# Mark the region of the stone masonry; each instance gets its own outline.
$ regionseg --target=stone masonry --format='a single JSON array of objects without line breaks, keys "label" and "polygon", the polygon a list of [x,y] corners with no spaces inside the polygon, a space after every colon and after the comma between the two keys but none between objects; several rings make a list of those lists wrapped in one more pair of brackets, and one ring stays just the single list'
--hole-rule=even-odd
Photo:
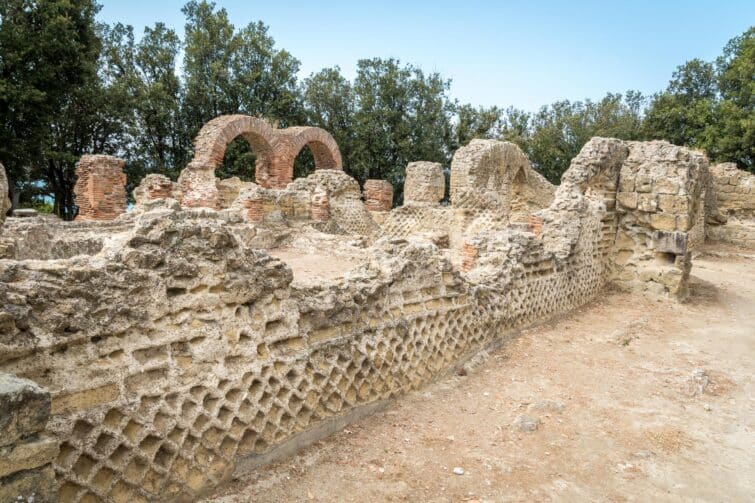
[{"label": "stone masonry", "polygon": [[406,168],[406,177],[404,189],[404,204],[437,204],[444,198],[446,185],[445,178],[441,164],[421,161],[409,163]]},{"label": "stone masonry", "polygon": [[56,501],[55,478],[52,463],[59,451],[58,442],[44,432],[50,412],[50,394],[31,381],[0,373],[0,501],[5,502],[26,501],[43,503]]},{"label": "stone masonry", "polygon": [[83,155],[76,168],[77,180],[74,190],[77,205],[79,209],[76,220],[113,220],[126,211],[126,176],[123,170],[126,162],[116,157],[104,155]]},{"label": "stone masonry", "polygon": [[370,179],[365,182],[364,189],[364,193],[365,205],[368,210],[372,212],[385,212],[390,211],[393,201],[393,186],[387,181]]},{"label": "stone masonry", "polygon": [[[33,393],[0,409],[1,475],[21,481],[8,493],[26,497],[28,487],[53,491],[60,502],[195,501],[223,482],[313,442],[379,406],[448,372],[481,350],[504,341],[526,327],[564,315],[595,298],[609,282],[648,295],[683,300],[692,263],[688,234],[699,216],[707,163],[701,154],[663,142],[631,142],[595,137],[583,147],[556,188],[539,176],[515,144],[477,139],[453,155],[449,204],[441,207],[436,165],[408,177],[409,203],[390,210],[391,184],[368,181],[362,194],[357,181],[330,164],[332,148],[321,150],[321,168],[282,187],[231,180],[219,184],[213,173],[229,140],[244,133],[269,142],[268,158],[258,157],[275,179],[276,151],[276,138],[293,150],[308,137],[299,128],[283,133],[238,115],[211,122],[197,140],[197,155],[182,173],[177,187],[158,177],[142,183],[135,209],[113,222],[62,222],[40,219],[9,219],[0,234],[0,372],[14,376],[0,379],[0,398]],[[736,188],[748,185],[737,171]]]}]

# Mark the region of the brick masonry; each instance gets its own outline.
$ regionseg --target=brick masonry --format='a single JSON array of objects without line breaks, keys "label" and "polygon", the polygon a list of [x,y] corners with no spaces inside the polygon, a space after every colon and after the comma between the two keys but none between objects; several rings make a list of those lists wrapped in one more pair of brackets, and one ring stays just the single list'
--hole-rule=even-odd
[{"label": "brick masonry", "polygon": [[391,210],[393,199],[393,187],[388,181],[382,180],[370,179],[365,182],[364,187],[364,195],[365,205],[368,210],[374,212],[383,212]]},{"label": "brick masonry", "polygon": [[74,190],[76,203],[79,209],[76,220],[113,220],[126,211],[126,176],[123,171],[125,161],[116,157],[105,155],[83,155],[76,169],[77,180]]}]

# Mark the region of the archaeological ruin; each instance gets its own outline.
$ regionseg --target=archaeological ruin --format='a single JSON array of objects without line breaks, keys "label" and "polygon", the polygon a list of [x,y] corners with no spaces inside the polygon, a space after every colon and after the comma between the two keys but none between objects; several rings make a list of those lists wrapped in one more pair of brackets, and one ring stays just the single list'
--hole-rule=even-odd
[{"label": "archaeological ruin", "polygon": [[[393,187],[383,180],[367,180],[363,187],[344,171],[337,144],[326,130],[310,127],[278,129],[261,119],[233,114],[209,121],[196,138],[194,157],[175,182],[159,174],[147,175],[133,193],[135,202],[127,211],[123,160],[108,156],[84,156],[79,163],[76,192],[79,216],[70,223],[47,216],[5,219],[0,237],[0,500],[91,502],[193,501],[232,477],[292,453],[451,370],[481,350],[503,344],[523,329],[571,311],[593,299],[608,285],[672,302],[685,301],[694,252],[708,240],[755,247],[755,177],[728,164],[710,166],[703,153],[660,141],[641,142],[591,138],[555,187],[539,174],[516,144],[494,140],[475,140],[455,152],[448,174],[440,164],[418,160],[407,165],[403,204],[393,208]],[[215,177],[227,145],[239,136],[247,140],[256,154],[255,182]],[[294,159],[305,146],[311,149],[317,170],[305,178],[293,179]],[[0,168],[0,194],[7,194],[5,175]]]}]

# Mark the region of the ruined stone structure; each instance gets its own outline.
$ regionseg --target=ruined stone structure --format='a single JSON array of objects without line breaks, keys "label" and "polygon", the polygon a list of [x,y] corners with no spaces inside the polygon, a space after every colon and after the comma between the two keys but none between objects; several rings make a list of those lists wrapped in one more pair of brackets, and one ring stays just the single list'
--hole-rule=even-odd
[{"label": "ruined stone structure", "polygon": [[11,206],[11,202],[9,196],[9,189],[7,176],[3,165],[0,163],[0,227],[1,227],[6,217],[6,213],[10,210]]},{"label": "ruined stone structure", "polygon": [[393,187],[388,181],[371,179],[365,182],[364,189],[364,199],[366,208],[372,212],[387,212],[392,208],[393,196]]},{"label": "ruined stone structure", "polygon": [[[284,133],[251,119],[235,116],[211,122],[200,134],[197,154],[176,183],[154,176],[140,184],[135,209],[112,222],[63,222],[46,219],[10,219],[0,233],[0,372],[31,380],[50,392],[49,419],[39,436],[3,434],[13,445],[49,437],[54,448],[29,465],[30,476],[49,476],[49,454],[55,475],[54,492],[61,501],[113,501],[193,500],[238,472],[249,470],[312,442],[407,391],[422,386],[484,348],[502,343],[522,329],[567,312],[593,299],[608,282],[648,294],[684,299],[691,262],[689,235],[701,211],[708,163],[701,154],[663,142],[640,143],[595,137],[586,144],[556,188],[539,176],[515,144],[479,139],[455,152],[450,171],[450,202],[441,204],[446,180],[438,165],[419,162],[408,167],[405,204],[391,210],[389,185],[368,181],[362,194],[357,182],[335,166],[335,149],[323,150],[318,171],[292,182],[284,168],[307,136],[298,127]],[[216,180],[213,172],[229,140],[247,134],[257,151],[258,183]],[[46,418],[47,406],[38,401],[38,417]],[[740,173],[732,187],[746,186]]]},{"label": "ruined stone structure", "polygon": [[0,502],[23,501],[44,502],[56,500],[55,479],[52,463],[58,453],[58,442],[44,432],[50,413],[50,394],[31,381],[0,373]]},{"label": "ruined stone structure", "polygon": [[708,240],[719,241],[747,247],[755,247],[755,175],[737,169],[735,164],[731,163],[716,164],[709,168],[710,177],[707,190],[713,197],[705,198],[706,208],[705,235]]},{"label": "ruined stone structure", "polygon": [[309,147],[314,157],[316,169],[343,169],[339,148],[331,135],[322,129],[314,127],[294,127],[283,129],[276,129],[263,119],[242,115],[227,115],[218,117],[207,123],[199,133],[195,141],[195,156],[180,176],[179,185],[182,192],[182,203],[184,207],[200,207],[219,208],[217,181],[214,175],[214,170],[223,160],[227,145],[237,137],[243,137],[250,145],[256,157],[255,172],[255,180],[261,187],[281,189],[286,187],[293,179],[293,170],[295,158],[305,146]]},{"label": "ruined stone structure", "polygon": [[126,162],[116,157],[104,155],[83,155],[76,168],[77,182],[74,188],[74,192],[78,209],[77,220],[113,220],[126,211],[126,176],[123,170]]}]

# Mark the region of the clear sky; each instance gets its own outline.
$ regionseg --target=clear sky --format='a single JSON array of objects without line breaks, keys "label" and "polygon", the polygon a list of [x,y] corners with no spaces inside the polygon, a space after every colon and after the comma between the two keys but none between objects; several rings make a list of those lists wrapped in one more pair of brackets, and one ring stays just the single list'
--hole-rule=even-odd
[{"label": "clear sky", "polygon": [[[226,9],[233,24],[238,28],[258,19],[268,25],[278,47],[285,48],[301,61],[301,78],[328,66],[339,65],[347,78],[353,78],[358,58],[395,57],[428,71],[439,71],[444,77],[452,79],[451,96],[471,104],[509,106],[532,110],[559,99],[598,99],[607,92],[621,92],[633,88],[649,94],[665,87],[675,67],[695,57],[713,61],[728,40],[755,24],[755,0],[566,1],[413,1],[217,0],[217,5]],[[100,0],[103,6],[98,19],[109,23],[120,22],[133,25],[139,35],[145,26],[161,21],[183,34],[184,18],[180,11],[184,0]]]}]

